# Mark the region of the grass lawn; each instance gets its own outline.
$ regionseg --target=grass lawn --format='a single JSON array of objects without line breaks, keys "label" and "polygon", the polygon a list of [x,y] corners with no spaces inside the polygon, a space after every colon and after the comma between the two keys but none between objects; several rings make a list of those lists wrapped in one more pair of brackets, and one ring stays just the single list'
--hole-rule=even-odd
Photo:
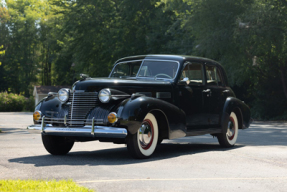
[{"label": "grass lawn", "polygon": [[62,180],[58,181],[54,180],[49,181],[45,180],[0,180],[0,191],[3,192],[12,192],[16,191],[27,192],[41,191],[50,192],[64,192],[68,191],[75,192],[94,192],[94,191],[84,187],[77,185],[74,181],[70,180]]}]

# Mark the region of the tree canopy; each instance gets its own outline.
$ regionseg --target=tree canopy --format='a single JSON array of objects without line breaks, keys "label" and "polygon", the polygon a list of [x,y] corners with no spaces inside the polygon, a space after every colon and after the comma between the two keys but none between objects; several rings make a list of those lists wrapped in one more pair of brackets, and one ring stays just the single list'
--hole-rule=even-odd
[{"label": "tree canopy", "polygon": [[193,55],[207,57],[219,61],[226,69],[230,83],[239,98],[246,101],[250,105],[254,117],[264,119],[287,119],[287,57],[287,42],[286,38],[287,28],[287,21],[286,0],[242,0],[236,1],[230,0],[129,0],[7,0],[0,4],[0,91],[6,91],[29,96],[34,85],[70,85],[76,80],[79,73],[87,73],[91,76],[107,76],[114,62],[119,58],[132,55],[153,54],[170,54]]}]

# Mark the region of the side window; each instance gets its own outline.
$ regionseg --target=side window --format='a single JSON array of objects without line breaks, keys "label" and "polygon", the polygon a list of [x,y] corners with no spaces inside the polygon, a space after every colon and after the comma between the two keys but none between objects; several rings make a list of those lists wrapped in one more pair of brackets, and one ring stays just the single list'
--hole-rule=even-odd
[{"label": "side window", "polygon": [[111,75],[111,77],[117,77],[121,78],[128,77],[134,77],[136,76],[142,61],[136,61],[134,62],[130,62],[120,63],[116,65],[114,70]]},{"label": "side window", "polygon": [[223,82],[219,71],[215,66],[207,65],[206,66],[206,71],[207,85],[215,85],[222,86],[223,84]]},{"label": "side window", "polygon": [[183,71],[181,76],[181,80],[185,79],[183,78],[188,78],[190,86],[191,85],[202,85],[203,83],[203,68],[201,64],[195,63],[190,63],[186,65]]},{"label": "side window", "polygon": [[113,73],[113,77],[115,77],[128,76],[129,72],[129,65],[128,65],[124,63],[122,64],[118,64],[114,72]]},{"label": "side window", "polygon": [[140,65],[131,65],[131,77],[136,77],[138,71],[140,67]]}]

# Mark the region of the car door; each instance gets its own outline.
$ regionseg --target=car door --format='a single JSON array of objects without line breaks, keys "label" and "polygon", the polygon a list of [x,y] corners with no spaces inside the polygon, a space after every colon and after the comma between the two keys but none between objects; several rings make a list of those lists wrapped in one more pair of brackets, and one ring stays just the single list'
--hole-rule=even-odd
[{"label": "car door", "polygon": [[186,116],[186,122],[187,130],[190,131],[200,130],[201,128],[208,125],[207,118],[207,113],[209,109],[203,99],[203,95],[202,93],[205,85],[204,76],[204,68],[202,63],[190,63],[186,63],[182,72],[180,80],[178,83],[179,105],[180,108],[185,112]]},{"label": "car door", "polygon": [[225,92],[227,91],[222,77],[222,73],[219,68],[215,65],[211,64],[206,64],[205,66],[206,78],[206,88],[207,89],[203,90],[204,95],[204,99],[208,105],[209,109],[208,110],[208,122],[210,126],[209,127],[211,128],[220,127],[220,124],[221,114],[223,110],[223,106],[226,99],[227,94]]}]

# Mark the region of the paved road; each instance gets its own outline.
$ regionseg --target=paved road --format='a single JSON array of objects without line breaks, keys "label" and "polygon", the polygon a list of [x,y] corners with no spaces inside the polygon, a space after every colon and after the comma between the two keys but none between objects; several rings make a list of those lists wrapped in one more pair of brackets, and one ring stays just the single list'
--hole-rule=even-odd
[{"label": "paved road", "polygon": [[287,123],[265,122],[254,122],[249,130],[240,130],[238,144],[233,149],[223,149],[219,147],[216,139],[210,136],[192,137],[165,141],[160,145],[152,158],[145,160],[135,160],[130,157],[124,145],[118,145],[107,143],[94,142],[76,143],[71,152],[65,156],[52,156],[47,153],[41,143],[40,135],[27,133],[25,126],[32,123],[31,113],[0,113],[0,128],[3,132],[0,136],[0,179],[66,179],[71,178],[80,184],[98,191],[118,192],[123,191],[173,191],[252,191],[287,191]]}]

